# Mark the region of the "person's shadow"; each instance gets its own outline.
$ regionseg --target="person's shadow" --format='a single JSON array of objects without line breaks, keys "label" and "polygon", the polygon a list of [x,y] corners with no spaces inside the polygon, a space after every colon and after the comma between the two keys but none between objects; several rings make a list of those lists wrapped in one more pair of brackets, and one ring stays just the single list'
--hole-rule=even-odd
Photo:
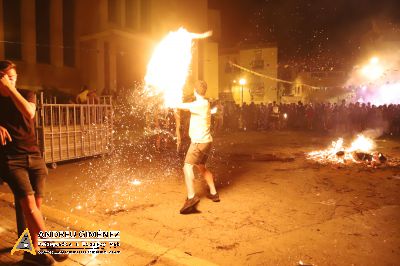
[{"label": "person's shadow", "polygon": [[8,248],[4,248],[0,249],[0,255],[7,254],[5,253],[10,253],[12,249],[12,247],[6,247]]},{"label": "person's shadow", "polygon": [[202,213],[201,212],[201,211],[197,209],[197,206],[195,206],[189,209],[189,210],[184,213],[180,213],[183,215],[196,214]]},{"label": "person's shadow", "polygon": [[[21,260],[11,263],[10,262],[4,263],[6,262],[0,262],[0,266],[3,265],[21,266],[26,266],[37,265],[35,264],[24,262],[22,261],[22,257],[21,255]],[[8,247],[0,249],[0,256],[4,255],[5,254],[10,254],[13,248],[14,247]],[[16,257],[18,256],[16,255],[15,255]]]}]

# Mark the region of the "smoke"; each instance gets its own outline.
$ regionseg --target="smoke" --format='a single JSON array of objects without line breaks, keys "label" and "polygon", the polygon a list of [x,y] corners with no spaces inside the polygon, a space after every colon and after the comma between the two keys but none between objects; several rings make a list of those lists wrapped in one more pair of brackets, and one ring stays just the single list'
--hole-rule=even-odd
[{"label": "smoke", "polygon": [[384,133],[384,128],[377,128],[373,129],[370,129],[364,130],[361,134],[368,138],[372,139],[376,139],[383,135]]},{"label": "smoke", "polygon": [[377,106],[387,104],[400,104],[400,33],[399,31],[398,41],[388,42],[382,42],[378,48],[372,49],[360,65],[356,66],[353,70],[347,83],[347,86],[352,88],[355,93],[355,101],[364,102],[369,102]]}]

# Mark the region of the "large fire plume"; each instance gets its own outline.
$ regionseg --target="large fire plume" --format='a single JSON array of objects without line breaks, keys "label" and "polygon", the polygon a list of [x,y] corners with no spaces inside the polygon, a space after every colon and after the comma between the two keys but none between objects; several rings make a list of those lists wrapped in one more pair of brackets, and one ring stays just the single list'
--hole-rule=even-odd
[{"label": "large fire plume", "polygon": [[193,39],[205,38],[211,36],[211,32],[207,32],[202,34],[197,34],[189,32],[185,28],[180,28],[179,30],[169,33],[156,47],[148,64],[145,79],[145,86],[148,96],[157,96],[162,95],[165,107],[173,107],[177,102],[181,102],[182,100],[183,89],[188,76],[192,57],[192,53]]}]

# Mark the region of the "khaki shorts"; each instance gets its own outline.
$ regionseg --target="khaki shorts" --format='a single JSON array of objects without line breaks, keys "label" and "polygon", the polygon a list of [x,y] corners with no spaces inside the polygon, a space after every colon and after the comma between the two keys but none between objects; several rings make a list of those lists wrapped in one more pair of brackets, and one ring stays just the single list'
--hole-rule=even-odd
[{"label": "khaki shorts", "polygon": [[212,145],[212,141],[208,143],[191,143],[187,152],[185,159],[185,163],[193,165],[204,165],[206,162],[210,153]]}]

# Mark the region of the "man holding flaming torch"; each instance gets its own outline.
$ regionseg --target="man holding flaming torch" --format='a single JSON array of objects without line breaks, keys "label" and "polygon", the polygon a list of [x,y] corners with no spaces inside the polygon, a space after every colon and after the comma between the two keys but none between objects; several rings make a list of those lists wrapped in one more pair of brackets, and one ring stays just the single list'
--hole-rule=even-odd
[{"label": "man holding flaming torch", "polygon": [[177,104],[176,108],[187,110],[191,112],[189,131],[189,135],[192,140],[186,155],[183,169],[185,178],[185,182],[187,190],[187,198],[183,206],[180,210],[180,214],[186,214],[193,213],[197,204],[199,203],[200,199],[195,193],[194,188],[194,167],[196,167],[207,183],[209,187],[209,193],[207,197],[216,202],[220,201],[219,196],[216,190],[214,182],[213,174],[206,168],[205,164],[211,150],[213,140],[210,133],[211,119],[211,111],[210,104],[206,98],[204,97],[207,89],[207,85],[205,81],[198,81],[196,84],[194,93],[196,100],[189,103],[181,103]]},{"label": "man holding flaming torch", "polygon": [[[167,107],[189,110],[191,114],[189,130],[189,135],[191,139],[191,144],[188,150],[185,160],[184,169],[185,181],[187,189],[188,197],[180,211],[181,214],[192,213],[200,200],[194,191],[194,168],[195,166],[204,177],[210,189],[210,194],[207,196],[215,202],[219,202],[219,197],[216,191],[212,174],[205,166],[211,148],[212,138],[210,133],[211,117],[210,103],[204,97],[207,89],[207,85],[204,81],[200,81],[196,84],[195,93],[196,101],[189,103],[182,103],[183,90],[189,71],[192,55],[192,51],[193,39],[203,39],[212,35],[211,31],[199,34],[189,32],[182,27],[178,31],[170,32],[156,47],[147,67],[147,72],[145,78],[147,94],[152,96],[162,94],[164,98],[164,106]],[[177,139],[178,151],[180,146],[180,134],[177,130]],[[179,116],[175,112],[177,124],[180,121]]]}]

